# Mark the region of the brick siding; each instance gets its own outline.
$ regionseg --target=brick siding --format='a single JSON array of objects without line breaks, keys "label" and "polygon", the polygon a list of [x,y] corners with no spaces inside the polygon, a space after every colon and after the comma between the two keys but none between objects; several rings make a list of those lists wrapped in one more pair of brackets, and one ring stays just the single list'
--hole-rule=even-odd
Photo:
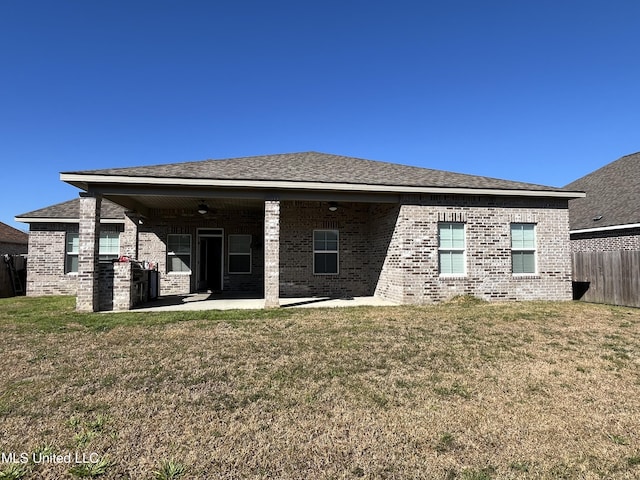
[{"label": "brick siding", "polygon": [[[442,301],[457,295],[471,295],[488,300],[571,300],[571,271],[569,247],[567,202],[562,200],[492,198],[482,197],[444,196],[434,195],[403,199],[375,295],[401,303],[421,303]],[[465,222],[467,274],[461,277],[440,277],[438,262],[438,222]],[[535,276],[514,276],[511,272],[510,224],[512,223],[536,223],[538,272]]]},{"label": "brick siding", "polygon": [[[518,198],[463,196],[417,195],[403,197],[400,204],[340,203],[337,211],[331,213],[325,201],[286,201],[266,203],[272,218],[275,213],[271,206],[279,205],[279,293],[280,297],[313,296],[345,297],[375,295],[400,303],[427,303],[445,300],[453,296],[467,294],[490,300],[571,300],[571,268],[567,200],[558,199]],[[214,212],[203,216],[184,211],[163,210],[151,211],[143,225],[138,226],[137,259],[156,263],[160,279],[159,295],[186,294],[197,290],[198,228],[223,229],[224,261],[223,285],[225,291],[250,291],[264,295],[265,209],[260,207]],[[70,224],[32,224],[27,292],[31,295],[76,293],[77,283],[75,276],[64,273],[66,231],[77,231],[78,226]],[[465,223],[467,274],[462,277],[441,277],[438,272],[438,223],[451,221]],[[537,255],[537,274],[529,276],[514,276],[511,272],[510,224],[514,223],[536,223]],[[318,229],[339,230],[339,275],[314,275],[313,270],[313,231]],[[252,274],[228,274],[228,236],[232,234],[252,234]],[[167,273],[167,238],[168,234],[189,234],[192,238],[191,262],[192,273]],[[131,224],[121,238],[121,248],[129,253],[136,251],[131,244],[134,237]],[[100,269],[100,283],[115,283],[113,270]],[[109,303],[108,287],[100,287],[100,307]],[[116,302],[113,290],[110,302]],[[102,229],[115,227],[102,224]]]},{"label": "brick siding", "polygon": [[[223,289],[230,291],[254,292],[257,296],[263,294],[264,259],[264,236],[263,231],[264,215],[262,210],[223,211],[205,215],[186,216],[191,212],[160,210],[150,212],[149,217],[138,229],[138,259],[156,263],[160,279],[159,295],[174,295],[187,294],[198,290],[197,279],[198,229],[223,229]],[[167,271],[167,236],[171,234],[190,234],[192,239],[191,258],[191,273],[171,273]],[[233,274],[228,272],[228,235],[244,234],[252,236],[252,265],[251,274]]]},{"label": "brick siding", "polygon": [[[54,295],[75,295],[77,291],[77,281],[78,277],[76,273],[65,273],[66,237],[67,233],[78,233],[78,224],[64,223],[34,223],[30,225],[29,244],[29,253],[27,265],[27,295],[31,296]],[[102,224],[101,231],[122,231],[122,226],[115,224]]]},{"label": "brick siding", "polygon": [[640,228],[625,229],[608,231],[581,233],[577,233],[571,234],[571,252],[605,251],[634,250],[640,250]]}]

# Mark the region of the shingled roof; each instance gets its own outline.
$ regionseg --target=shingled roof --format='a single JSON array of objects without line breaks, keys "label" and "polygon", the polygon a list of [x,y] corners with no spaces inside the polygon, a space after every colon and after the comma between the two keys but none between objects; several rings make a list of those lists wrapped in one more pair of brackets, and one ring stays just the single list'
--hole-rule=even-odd
[{"label": "shingled roof", "polygon": [[640,224],[640,152],[621,158],[569,184],[564,188],[572,190],[581,190],[586,192],[586,197],[569,200],[570,230],[595,229],[614,226]]},{"label": "shingled roof", "polygon": [[[80,213],[80,198],[70,200],[16,216],[16,220],[20,221],[41,220],[41,221],[54,219],[60,221],[79,221]],[[125,209],[121,206],[107,199],[103,199],[101,203],[101,219],[106,220],[117,220],[124,219],[124,215]]]},{"label": "shingled roof", "polygon": [[62,179],[73,184],[76,177],[89,176],[95,179],[101,177],[122,177],[154,179],[199,179],[249,181],[271,181],[306,183],[420,187],[442,187],[476,189],[522,190],[550,192],[564,192],[564,189],[540,185],[451,172],[315,152],[282,154],[165,164],[160,165],[64,172],[60,175]]},{"label": "shingled roof", "polygon": [[0,222],[0,243],[16,244],[20,245],[24,245],[28,244],[28,234],[2,222]]}]

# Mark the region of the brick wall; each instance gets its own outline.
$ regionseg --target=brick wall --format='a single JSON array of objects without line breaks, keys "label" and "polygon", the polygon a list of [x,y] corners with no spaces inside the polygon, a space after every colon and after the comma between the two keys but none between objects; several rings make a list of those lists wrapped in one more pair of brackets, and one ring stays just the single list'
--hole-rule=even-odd
[{"label": "brick wall", "polygon": [[77,274],[65,274],[65,259],[66,237],[67,232],[78,233],[78,224],[31,224],[29,239],[29,256],[27,264],[27,295],[31,296],[52,295],[75,295],[77,290]]},{"label": "brick wall", "polygon": [[582,233],[575,233],[571,235],[571,248],[572,252],[605,251],[632,250],[640,250],[640,228],[634,228],[630,229],[625,229],[609,231]]},{"label": "brick wall", "polygon": [[[286,201],[281,203],[280,222],[280,293],[282,297],[313,296],[324,296],[341,297],[371,295],[370,271],[371,257],[369,226],[369,204],[342,203],[336,212],[329,212],[327,202]],[[339,275],[313,275],[313,232],[318,229],[339,230]]]},{"label": "brick wall", "polygon": [[370,282],[369,292],[383,298],[401,298],[402,294],[403,276],[400,259],[400,248],[390,249],[391,245],[400,246],[400,229],[396,229],[400,209],[400,205],[371,205],[370,210],[370,245],[371,249]]},{"label": "brick wall", "polygon": [[[441,301],[457,295],[472,295],[489,300],[571,300],[571,273],[567,202],[560,200],[448,196],[434,196],[404,198],[399,213],[382,274],[375,293],[400,303],[417,303]],[[461,277],[439,276],[438,255],[438,222],[465,222],[467,275]],[[514,276],[511,272],[510,226],[511,222],[536,223],[538,274],[529,276]]]},{"label": "brick wall", "polygon": [[[66,232],[78,233],[78,224],[64,223],[35,223],[30,226],[29,243],[29,255],[27,265],[27,295],[31,296],[54,295],[75,295],[77,291],[77,273],[65,273]],[[115,224],[102,224],[100,230],[109,231],[121,231],[122,227]]]},{"label": "brick wall", "polygon": [[114,309],[114,265],[111,263],[100,263],[99,268],[98,286],[99,290],[99,303],[98,310],[103,311],[110,311]]},{"label": "brick wall", "polygon": [[[424,195],[403,197],[401,204],[341,203],[336,212],[330,212],[326,202],[308,201],[280,201],[280,260],[279,283],[281,296],[330,296],[339,297],[375,295],[401,303],[420,303],[441,301],[456,295],[468,294],[489,300],[571,299],[571,276],[567,200]],[[183,211],[153,210],[138,231],[138,259],[156,263],[160,278],[160,295],[184,294],[196,291],[197,228],[224,228],[224,290],[229,291],[253,291],[262,295],[264,271],[264,210],[260,208],[217,212],[202,216]],[[28,295],[75,294],[77,277],[64,273],[66,231],[77,231],[78,226],[71,224],[33,224],[30,236],[27,291]],[[438,272],[438,222],[465,222],[467,274],[462,278],[441,277]],[[534,276],[521,277],[511,274],[510,226],[512,222],[529,222],[537,224],[537,249],[538,271]],[[313,275],[313,231],[317,229],[339,230],[339,275]],[[166,237],[174,232],[192,235],[192,274],[167,273]],[[230,234],[252,234],[252,274],[228,274],[228,238]],[[101,283],[113,284],[113,273],[100,269]],[[109,287],[100,285],[101,305],[105,304]],[[103,224],[101,229],[122,227]]]},{"label": "brick wall", "polygon": [[[344,296],[375,295],[401,303],[420,303],[441,301],[457,295],[472,295],[488,300],[571,299],[571,272],[569,251],[567,202],[562,200],[496,198],[428,195],[404,197],[402,205],[342,204],[337,212],[329,212],[324,202],[283,202],[281,216],[281,296]],[[439,272],[438,245],[438,222],[465,222],[467,274],[463,277],[440,277]],[[511,269],[511,222],[536,224],[538,272],[535,276],[513,276]],[[340,275],[313,275],[313,229],[338,229],[340,237]]]},{"label": "brick wall", "polygon": [[281,270],[280,266],[281,224],[281,205],[279,200],[273,199],[265,201],[264,214],[264,285],[265,307],[270,308],[279,306],[279,300],[281,295],[280,288],[280,276]]},{"label": "brick wall", "polygon": [[[138,229],[138,259],[153,262],[158,266],[160,290],[159,295],[174,295],[187,294],[198,290],[196,269],[198,252],[197,239],[198,229],[223,229],[223,249],[224,261],[223,286],[226,291],[254,292],[258,295],[262,294],[264,270],[264,236],[263,231],[264,215],[262,210],[249,209],[239,210],[218,211],[202,215],[180,210],[158,210],[149,212],[149,217]],[[166,243],[168,234],[190,234],[192,239],[191,260],[192,273],[171,273],[167,271],[167,252]],[[252,270],[250,274],[230,274],[228,270],[228,235],[245,234],[252,236]]]}]

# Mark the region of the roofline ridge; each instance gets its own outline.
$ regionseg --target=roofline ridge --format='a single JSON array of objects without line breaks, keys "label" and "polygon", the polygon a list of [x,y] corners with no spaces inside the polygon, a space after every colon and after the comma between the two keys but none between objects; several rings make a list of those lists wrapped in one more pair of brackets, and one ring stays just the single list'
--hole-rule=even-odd
[{"label": "roofline ridge", "polygon": [[605,169],[610,167],[618,162],[627,158],[640,155],[640,151],[630,154],[624,155],[608,163],[607,163],[577,179],[574,180],[563,187],[566,188],[587,178],[591,177]]}]

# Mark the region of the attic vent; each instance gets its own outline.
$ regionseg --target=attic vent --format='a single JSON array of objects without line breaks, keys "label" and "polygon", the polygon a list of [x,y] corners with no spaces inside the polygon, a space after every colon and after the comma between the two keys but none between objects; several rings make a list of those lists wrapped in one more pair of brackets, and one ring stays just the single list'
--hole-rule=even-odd
[{"label": "attic vent", "polygon": [[444,222],[463,223],[467,222],[467,216],[466,212],[440,212],[438,215],[438,222]]},{"label": "attic vent", "polygon": [[327,229],[336,230],[340,227],[338,227],[338,222],[336,221],[323,221],[321,225],[322,230],[323,229]]},{"label": "attic vent", "polygon": [[510,215],[510,222],[513,223],[538,223],[538,219],[536,215],[535,214],[525,213],[518,213]]},{"label": "attic vent", "polygon": [[602,219],[603,217],[602,215],[598,215],[592,218],[594,219],[591,220],[595,221],[598,221]]}]

